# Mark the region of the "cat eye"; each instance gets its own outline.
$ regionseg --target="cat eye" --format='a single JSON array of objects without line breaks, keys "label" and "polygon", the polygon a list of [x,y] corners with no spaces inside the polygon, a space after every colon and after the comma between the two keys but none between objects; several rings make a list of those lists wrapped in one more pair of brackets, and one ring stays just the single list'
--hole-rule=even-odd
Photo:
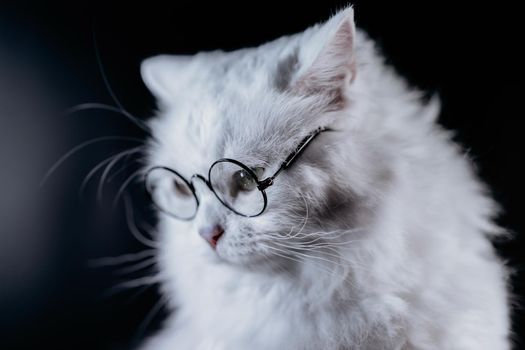
[{"label": "cat eye", "polygon": [[221,203],[236,214],[245,217],[253,217],[261,215],[267,207],[267,198],[266,189],[273,185],[275,179],[280,172],[291,166],[297,158],[311,141],[321,133],[329,129],[321,127],[306,136],[295,149],[281,164],[278,170],[269,177],[263,178],[265,170],[263,167],[255,167],[251,168],[236,159],[223,158],[214,162],[209,169],[207,178],[199,174],[195,174],[188,180],[175,170],[164,166],[155,166],[146,171],[144,181],[145,187],[154,205],[161,211],[173,217],[183,220],[190,220],[194,218],[197,212],[199,202],[193,182],[197,179],[203,181]]},{"label": "cat eye", "polygon": [[[237,189],[241,191],[254,191],[257,187],[257,180],[260,176],[258,173],[264,172],[264,168],[259,167],[251,170],[255,173],[256,177],[254,177],[244,169],[239,170],[234,173],[232,177],[232,181]],[[263,169],[259,171],[256,169]]]},{"label": "cat eye", "polygon": [[232,178],[232,182],[233,182],[235,187],[231,189],[237,191],[237,190],[244,191],[251,191],[255,189],[257,185],[256,179],[250,175],[247,171],[243,170],[238,170],[233,174]]}]

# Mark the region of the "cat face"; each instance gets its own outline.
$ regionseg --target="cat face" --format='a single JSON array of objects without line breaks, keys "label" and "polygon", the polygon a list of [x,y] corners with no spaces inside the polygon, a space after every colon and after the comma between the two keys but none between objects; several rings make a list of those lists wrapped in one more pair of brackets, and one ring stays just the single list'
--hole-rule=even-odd
[{"label": "cat face", "polygon": [[[142,66],[142,75],[147,85],[158,99],[162,112],[151,124],[157,142],[151,142],[149,166],[164,166],[175,170],[193,185],[199,204],[195,217],[187,222],[160,215],[174,235],[186,235],[189,241],[197,238],[206,253],[229,263],[245,266],[274,266],[293,268],[307,250],[316,254],[328,248],[335,251],[348,240],[348,233],[363,224],[371,205],[370,182],[380,182],[387,178],[386,160],[358,133],[350,137],[348,110],[352,108],[351,87],[357,72],[353,49],[354,27],[351,8],[340,13],[322,26],[314,27],[299,35],[281,39],[257,48],[227,53],[218,52],[202,53],[195,56],[159,56],[146,60]],[[266,189],[267,208],[260,216],[246,217],[238,215],[221,203],[205,182],[211,165],[220,158],[236,159],[257,172],[259,180],[271,176],[305,136],[320,127],[330,127],[312,141],[293,165],[280,173],[271,187]],[[244,192],[238,201],[241,211],[253,212],[261,203],[261,193],[256,189]],[[156,191],[178,191],[172,184],[157,187]],[[222,180],[226,183],[232,179],[232,174],[225,172]],[[356,173],[350,176],[349,170],[353,168]]]}]

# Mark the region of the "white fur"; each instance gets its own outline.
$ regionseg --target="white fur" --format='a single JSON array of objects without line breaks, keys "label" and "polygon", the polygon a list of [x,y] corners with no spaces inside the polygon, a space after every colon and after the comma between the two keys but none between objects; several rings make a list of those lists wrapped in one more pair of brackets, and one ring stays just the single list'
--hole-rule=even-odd
[{"label": "white fur", "polygon": [[[440,104],[435,98],[426,104],[383,61],[363,32],[354,30],[352,9],[343,10],[327,22],[296,35],[282,38],[259,47],[231,52],[209,52],[190,57],[158,56],[145,61],[141,69],[145,82],[159,100],[160,111],[150,124],[158,142],[150,142],[150,165],[170,166],[189,178],[193,173],[205,174],[215,159],[229,157],[273,171],[306,134],[321,125],[337,130],[321,134],[291,168],[284,171],[268,190],[269,207],[263,215],[253,218],[238,217],[220,204],[202,183],[196,182],[200,205],[196,219],[185,223],[159,213],[159,263],[164,294],[173,310],[162,331],[147,341],[142,348],[155,350],[246,349],[509,349],[509,323],[505,268],[495,254],[489,238],[499,232],[492,221],[497,209],[459,147],[451,141],[451,135],[435,123]],[[227,229],[214,252],[196,231],[200,226],[220,223]],[[337,95],[317,91],[330,88],[331,81],[335,92],[342,91],[346,102],[339,108],[330,108],[329,99]],[[288,68],[278,72],[289,76],[284,88],[275,85],[276,67],[293,55]],[[290,250],[292,245],[304,250]]]}]

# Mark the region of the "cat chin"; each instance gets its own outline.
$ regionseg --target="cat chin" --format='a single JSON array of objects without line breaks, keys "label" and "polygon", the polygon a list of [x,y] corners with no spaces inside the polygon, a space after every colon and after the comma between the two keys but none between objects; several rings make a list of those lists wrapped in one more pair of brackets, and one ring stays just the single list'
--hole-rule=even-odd
[{"label": "cat chin", "polygon": [[249,253],[245,252],[241,253],[226,249],[225,249],[218,245],[215,251],[210,251],[207,258],[209,264],[223,264],[240,271],[249,273],[258,272],[265,274],[269,274],[282,273],[291,270],[290,264],[284,259],[267,255],[264,251],[253,250]]},{"label": "cat chin", "polygon": [[222,248],[219,244],[213,253],[214,257],[211,259],[220,263],[224,263],[236,266],[243,268],[251,269],[259,265],[266,263],[264,255],[256,252],[244,253],[237,253],[231,250]]}]

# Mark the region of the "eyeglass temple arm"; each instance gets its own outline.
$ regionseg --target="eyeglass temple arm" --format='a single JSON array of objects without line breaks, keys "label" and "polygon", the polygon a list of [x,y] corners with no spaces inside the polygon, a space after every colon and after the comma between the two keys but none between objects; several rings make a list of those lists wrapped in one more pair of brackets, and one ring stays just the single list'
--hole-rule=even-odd
[{"label": "eyeglass temple arm", "polygon": [[277,171],[271,176],[261,181],[259,187],[262,190],[272,185],[274,179],[278,176],[280,172],[290,167],[293,163],[298,157],[305,149],[310,142],[322,132],[329,130],[325,127],[319,127],[304,138],[299,144],[296,148],[283,162]]}]

